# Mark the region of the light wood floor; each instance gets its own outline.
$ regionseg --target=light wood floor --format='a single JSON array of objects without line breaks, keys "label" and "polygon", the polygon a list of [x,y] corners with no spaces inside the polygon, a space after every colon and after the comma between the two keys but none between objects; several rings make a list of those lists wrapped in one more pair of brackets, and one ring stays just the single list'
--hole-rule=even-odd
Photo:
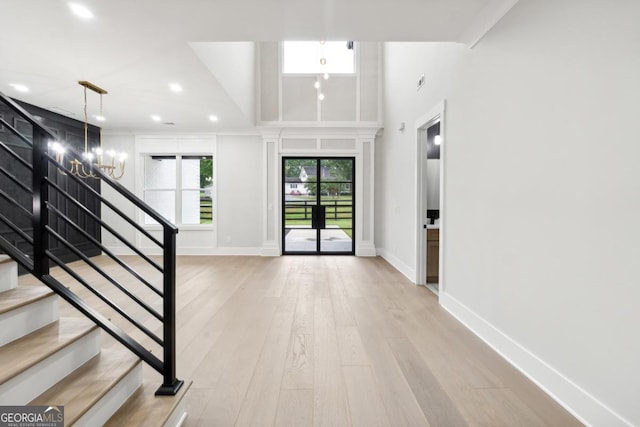
[{"label": "light wood floor", "polygon": [[[415,286],[381,258],[291,256],[281,257],[178,257],[178,376],[194,383],[185,400],[189,414],[185,426],[231,426],[235,425],[324,426],[572,426],[581,424],[477,338],[438,305],[437,297],[425,288]],[[109,269],[110,262],[101,256],[97,262]],[[154,329],[152,318],[145,322]],[[135,266],[135,258],[127,260]]]}]

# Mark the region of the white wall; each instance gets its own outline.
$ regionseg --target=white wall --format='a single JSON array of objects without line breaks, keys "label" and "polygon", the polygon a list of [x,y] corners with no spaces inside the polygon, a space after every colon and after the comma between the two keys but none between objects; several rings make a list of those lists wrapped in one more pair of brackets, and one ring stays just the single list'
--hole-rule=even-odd
[{"label": "white wall", "polygon": [[249,120],[254,124],[256,107],[255,100],[256,67],[255,63],[256,51],[254,42],[193,42],[189,44],[196,54],[211,72],[230,97]]},{"label": "white wall", "polygon": [[258,254],[262,244],[262,182],[263,178],[262,161],[262,138],[257,136],[226,136],[220,135],[217,140],[218,195],[218,247],[224,253],[245,253]]},{"label": "white wall", "polygon": [[[441,303],[589,424],[599,426],[640,425],[640,336],[635,329],[640,323],[637,259],[640,252],[640,152],[638,120],[640,87],[640,5],[637,1],[559,0],[552,2],[521,0],[471,51],[462,45],[391,43],[385,44],[385,133],[377,143],[376,247],[409,276],[415,269],[415,167],[408,167],[416,152],[414,133],[397,131],[400,122],[412,123],[442,100],[446,99],[443,230],[445,249]],[[423,72],[426,76],[426,86],[416,93],[415,83]]]},{"label": "white wall", "polygon": [[[262,243],[262,217],[260,211],[262,196],[259,190],[262,177],[262,139],[256,136],[222,135],[204,137],[197,135],[160,135],[149,137],[137,137],[133,135],[108,135],[104,135],[104,146],[128,152],[130,157],[127,162],[126,172],[120,183],[135,194],[141,196],[142,183],[141,178],[142,171],[135,169],[142,166],[142,162],[135,160],[136,141],[172,141],[187,144],[189,152],[211,153],[213,149],[216,187],[214,214],[215,229],[209,228],[202,229],[186,226],[181,227],[176,240],[178,254],[259,254]],[[102,215],[104,220],[130,241],[135,242],[142,247],[149,246],[148,241],[135,232],[134,228],[108,209],[103,207]],[[102,185],[102,192],[130,217],[137,218],[137,213],[131,204],[115,193],[108,186]],[[130,253],[131,251],[109,233],[103,230],[103,244],[116,253]],[[196,145],[201,143],[206,145],[199,152]]]},{"label": "white wall", "polygon": [[[135,135],[115,135],[103,134],[103,146],[118,151],[123,151],[127,153],[129,157],[126,162],[125,173],[118,182],[123,185],[129,190],[135,193],[135,160],[133,156],[135,144]],[[136,236],[134,228],[128,224],[119,216],[103,205],[101,215],[103,220],[131,242],[135,242]],[[101,189],[102,195],[117,206],[125,215],[132,218],[136,218],[137,213],[134,207],[117,193],[112,190],[108,185],[102,184]],[[109,233],[103,229],[102,234],[102,242],[106,247],[121,252],[125,251],[125,247],[122,243]]]}]

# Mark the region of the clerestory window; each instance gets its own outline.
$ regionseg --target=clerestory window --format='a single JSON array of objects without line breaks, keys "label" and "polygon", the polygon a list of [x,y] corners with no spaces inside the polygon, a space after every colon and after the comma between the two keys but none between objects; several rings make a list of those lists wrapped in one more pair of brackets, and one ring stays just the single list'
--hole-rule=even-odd
[{"label": "clerestory window", "polygon": [[283,44],[283,74],[355,74],[355,66],[354,43],[345,41],[328,41],[324,42],[314,41],[285,41]]}]

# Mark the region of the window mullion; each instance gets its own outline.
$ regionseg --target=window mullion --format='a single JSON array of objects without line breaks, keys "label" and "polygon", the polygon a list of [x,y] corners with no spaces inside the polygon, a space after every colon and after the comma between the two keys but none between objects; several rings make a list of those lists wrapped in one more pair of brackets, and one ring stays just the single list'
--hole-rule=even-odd
[{"label": "window mullion", "polygon": [[176,180],[176,199],[175,197],[176,203],[175,209],[176,217],[176,223],[181,226],[182,222],[182,155],[176,155],[176,171],[177,175]]}]

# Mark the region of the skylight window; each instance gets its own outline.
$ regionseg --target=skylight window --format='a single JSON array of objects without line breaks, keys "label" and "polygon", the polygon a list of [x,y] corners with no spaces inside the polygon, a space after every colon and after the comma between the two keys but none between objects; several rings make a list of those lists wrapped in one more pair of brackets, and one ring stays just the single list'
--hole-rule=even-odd
[{"label": "skylight window", "polygon": [[[329,42],[307,41],[285,41],[283,44],[283,73],[288,74],[355,74],[355,60],[353,48],[348,48],[348,41]],[[349,46],[353,46],[352,42]]]}]

